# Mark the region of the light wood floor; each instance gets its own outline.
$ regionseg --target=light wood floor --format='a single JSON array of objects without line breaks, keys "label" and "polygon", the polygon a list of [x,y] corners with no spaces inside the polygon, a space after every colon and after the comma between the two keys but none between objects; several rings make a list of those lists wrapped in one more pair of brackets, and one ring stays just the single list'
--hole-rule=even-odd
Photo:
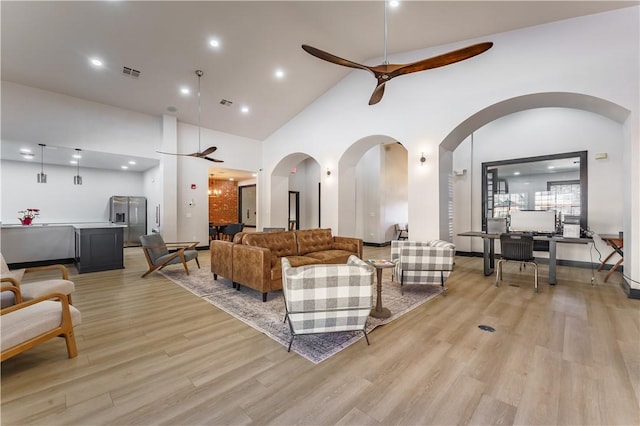
[{"label": "light wood floor", "polygon": [[[640,423],[640,301],[628,299],[614,279],[603,284],[604,272],[595,274],[595,287],[590,286],[591,270],[559,267],[557,287],[548,286],[546,265],[541,266],[540,294],[534,294],[530,269],[520,274],[516,265],[506,266],[504,284],[496,289],[492,277],[483,277],[481,259],[458,257],[446,297],[439,297],[388,325],[376,329],[370,334],[371,347],[363,340],[316,366],[157,274],[141,279],[146,266],[140,248],[125,249],[125,270],[78,275],[70,268],[76,285],[74,304],[82,311],[83,323],[76,328],[79,356],[68,360],[63,340],[57,338],[2,363],[2,425],[43,424],[97,425],[294,424],[388,425],[393,424],[507,424],[636,425]],[[388,257],[389,248],[365,248],[365,257]],[[199,252],[202,266],[208,268],[208,251]],[[478,329],[480,323],[496,328],[494,334]]]}]

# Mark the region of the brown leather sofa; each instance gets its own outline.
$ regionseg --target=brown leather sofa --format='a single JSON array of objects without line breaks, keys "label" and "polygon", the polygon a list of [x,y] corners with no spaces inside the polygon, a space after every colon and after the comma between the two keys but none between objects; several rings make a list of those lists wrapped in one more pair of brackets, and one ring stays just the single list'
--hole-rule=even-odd
[{"label": "brown leather sofa", "polygon": [[337,264],[346,263],[351,254],[362,258],[363,241],[357,238],[333,236],[331,229],[313,229],[305,230],[273,232],[237,233],[233,242],[214,240],[210,243],[211,270],[216,280],[219,275],[231,280],[239,291],[241,284],[263,293],[263,301],[267,301],[267,292],[282,290],[281,258],[286,256],[292,267],[314,264]]}]

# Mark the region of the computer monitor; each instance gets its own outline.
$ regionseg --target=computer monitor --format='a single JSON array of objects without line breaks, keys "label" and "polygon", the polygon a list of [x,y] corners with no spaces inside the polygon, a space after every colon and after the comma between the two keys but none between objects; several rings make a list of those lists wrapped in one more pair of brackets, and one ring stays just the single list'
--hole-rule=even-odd
[{"label": "computer monitor", "polygon": [[512,232],[526,232],[549,233],[554,233],[556,230],[556,224],[555,211],[551,210],[518,210],[511,212],[511,218],[509,230]]}]

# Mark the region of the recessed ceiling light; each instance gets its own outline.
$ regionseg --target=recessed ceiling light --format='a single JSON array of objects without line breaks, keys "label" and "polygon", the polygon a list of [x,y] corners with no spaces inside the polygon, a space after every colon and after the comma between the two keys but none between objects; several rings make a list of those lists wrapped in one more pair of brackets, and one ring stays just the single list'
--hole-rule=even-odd
[{"label": "recessed ceiling light", "polygon": [[249,111],[249,107],[247,106],[243,106],[241,107],[241,111],[243,114],[247,114]]},{"label": "recessed ceiling light", "polygon": [[209,45],[214,48],[218,48],[220,45],[220,44],[219,40],[213,38],[209,40]]},{"label": "recessed ceiling light", "polygon": [[274,74],[276,78],[280,79],[284,78],[285,74],[284,70],[280,69],[276,69],[275,73]]},{"label": "recessed ceiling light", "polygon": [[91,58],[90,61],[91,65],[92,65],[95,67],[102,67],[103,65],[103,61],[97,58]]},{"label": "recessed ceiling light", "polygon": [[70,160],[69,163],[72,164],[77,164],[77,161],[75,160]]},{"label": "recessed ceiling light", "polygon": [[30,153],[21,153],[22,157],[27,160],[29,160],[34,159],[34,155]]},{"label": "recessed ceiling light", "polygon": [[121,169],[126,170],[128,169],[128,166],[124,165],[123,166],[122,164]]},{"label": "recessed ceiling light", "polygon": [[234,178],[229,178],[229,181],[234,181]]},{"label": "recessed ceiling light", "polygon": [[553,169],[556,167],[552,165],[551,165],[547,167],[549,168],[547,169]]},{"label": "recessed ceiling light", "polygon": [[73,153],[72,158],[79,159],[83,157],[79,154],[74,154]]},{"label": "recessed ceiling light", "polygon": [[395,8],[399,6],[400,2],[397,0],[390,0],[392,1],[388,1],[390,2],[388,3],[390,7]]},{"label": "recessed ceiling light", "polygon": [[134,165],[137,163],[134,161],[129,161],[128,164],[130,165]]},{"label": "recessed ceiling light", "polygon": [[521,174],[519,173],[521,172],[517,171],[513,173],[515,174],[513,175],[517,175],[516,176]]},{"label": "recessed ceiling light", "polygon": [[31,149],[27,148],[21,148],[20,151],[22,153],[31,153],[32,151]]},{"label": "recessed ceiling light", "polygon": [[180,89],[180,93],[184,95],[186,95],[190,94],[190,89],[187,87],[181,87]]}]

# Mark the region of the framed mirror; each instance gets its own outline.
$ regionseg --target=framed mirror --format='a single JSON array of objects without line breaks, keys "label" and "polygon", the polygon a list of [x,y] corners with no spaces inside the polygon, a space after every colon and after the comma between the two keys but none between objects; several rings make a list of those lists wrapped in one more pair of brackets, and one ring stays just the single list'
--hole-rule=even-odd
[{"label": "framed mirror", "polygon": [[564,222],[579,221],[581,229],[586,230],[588,225],[588,198],[587,151],[565,153],[482,163],[482,230],[487,231],[488,218],[505,218],[508,224],[513,211],[555,211],[555,231],[559,231]]}]

